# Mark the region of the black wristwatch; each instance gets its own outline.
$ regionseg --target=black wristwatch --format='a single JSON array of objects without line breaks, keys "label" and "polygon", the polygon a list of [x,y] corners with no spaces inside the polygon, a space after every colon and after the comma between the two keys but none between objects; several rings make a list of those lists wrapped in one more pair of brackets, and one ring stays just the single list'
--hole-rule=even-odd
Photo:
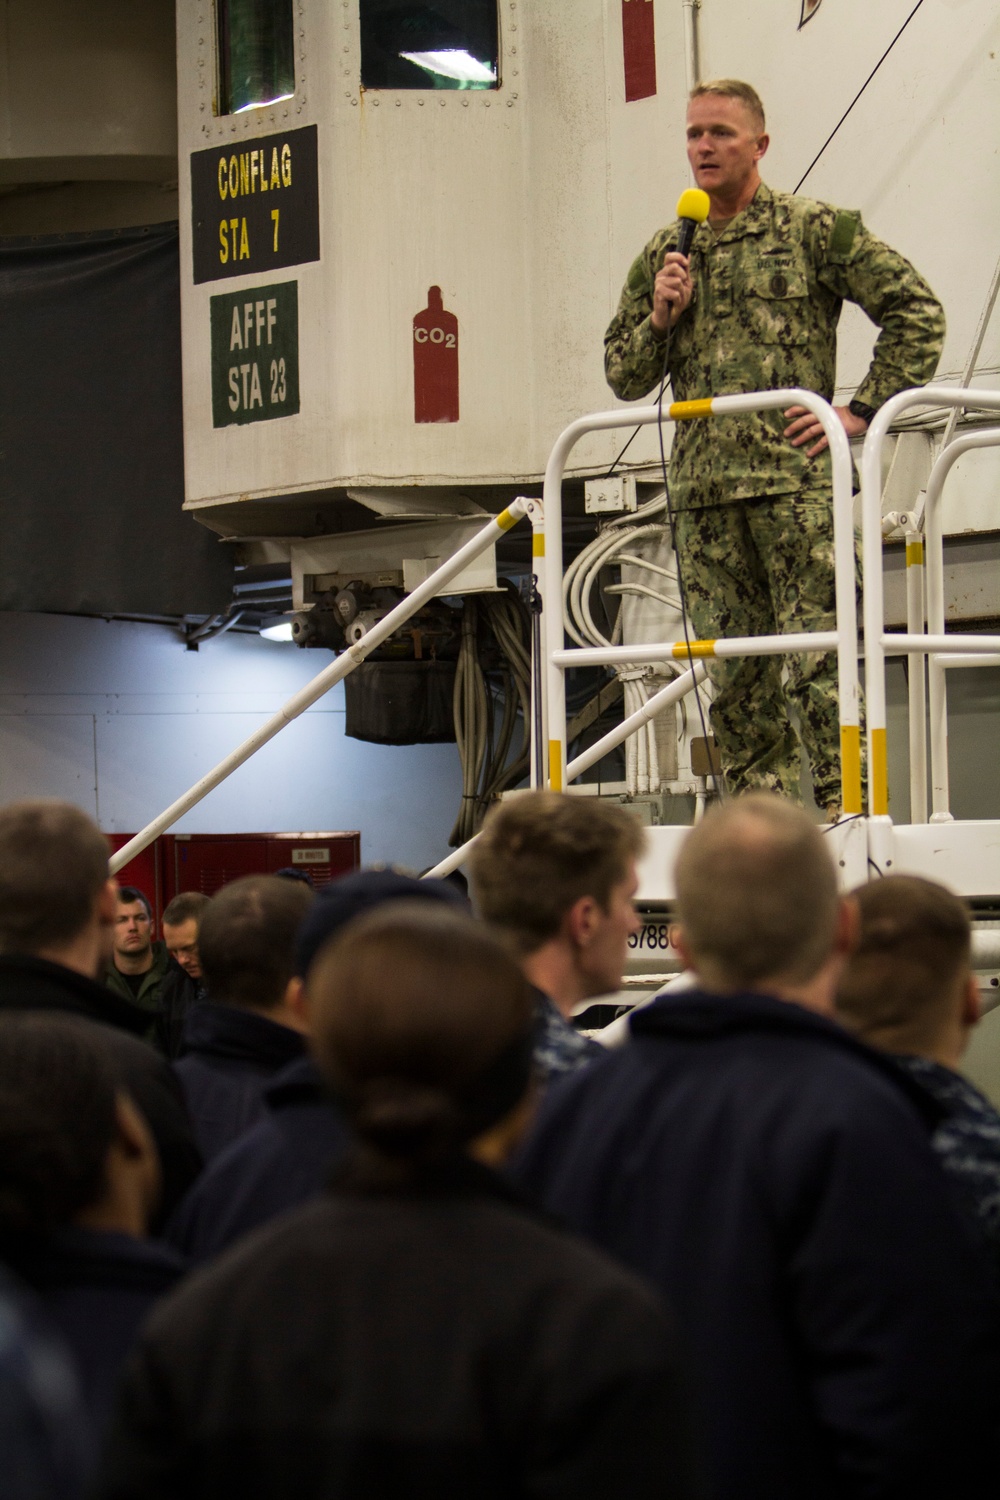
[{"label": "black wristwatch", "polygon": [[870,424],[876,414],[877,409],[863,402],[853,398],[848,405],[848,409],[851,414]]}]

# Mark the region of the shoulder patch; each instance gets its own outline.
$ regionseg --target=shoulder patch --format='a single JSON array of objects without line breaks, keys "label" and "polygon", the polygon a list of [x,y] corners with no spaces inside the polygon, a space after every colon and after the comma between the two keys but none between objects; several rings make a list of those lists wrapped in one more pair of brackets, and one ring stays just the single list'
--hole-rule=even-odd
[{"label": "shoulder patch", "polygon": [[857,212],[838,211],[829,243],[829,253],[832,258],[846,259],[850,254],[860,223],[860,216]]}]

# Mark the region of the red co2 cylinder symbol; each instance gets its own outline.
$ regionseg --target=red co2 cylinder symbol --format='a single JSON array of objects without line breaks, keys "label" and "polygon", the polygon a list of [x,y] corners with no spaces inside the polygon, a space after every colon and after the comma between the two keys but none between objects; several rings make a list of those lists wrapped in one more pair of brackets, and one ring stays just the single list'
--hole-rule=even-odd
[{"label": "red co2 cylinder symbol", "polygon": [[459,386],[458,321],[456,316],[444,309],[440,286],[430,286],[428,293],[428,306],[413,317],[414,389],[414,420],[418,423],[458,422],[459,418]]}]

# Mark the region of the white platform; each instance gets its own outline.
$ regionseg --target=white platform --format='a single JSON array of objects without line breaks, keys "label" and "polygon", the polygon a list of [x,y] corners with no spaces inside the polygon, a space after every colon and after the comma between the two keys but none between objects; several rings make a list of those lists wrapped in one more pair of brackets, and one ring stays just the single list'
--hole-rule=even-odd
[{"label": "white platform", "polygon": [[[660,826],[647,828],[647,852],[639,867],[639,887],[636,898],[638,906],[666,904],[675,900],[674,866],[680,847],[690,830],[687,826]],[[840,882],[842,889],[849,890],[864,882],[871,871],[868,865],[867,818],[858,818],[835,825],[825,833],[840,869]],[[981,828],[987,825],[995,830],[997,881],[996,889],[1000,893],[1000,824],[952,825]],[[942,874],[935,877],[953,885],[953,881]]]}]

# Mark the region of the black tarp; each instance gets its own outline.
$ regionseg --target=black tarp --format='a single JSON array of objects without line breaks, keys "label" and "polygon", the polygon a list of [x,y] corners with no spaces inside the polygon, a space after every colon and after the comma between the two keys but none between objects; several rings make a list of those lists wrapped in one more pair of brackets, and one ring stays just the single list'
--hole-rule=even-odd
[{"label": "black tarp", "polygon": [[224,608],[232,595],[232,552],[184,511],[178,230],[175,223],[145,228],[56,236],[0,239],[0,610],[103,614],[204,615]]}]

